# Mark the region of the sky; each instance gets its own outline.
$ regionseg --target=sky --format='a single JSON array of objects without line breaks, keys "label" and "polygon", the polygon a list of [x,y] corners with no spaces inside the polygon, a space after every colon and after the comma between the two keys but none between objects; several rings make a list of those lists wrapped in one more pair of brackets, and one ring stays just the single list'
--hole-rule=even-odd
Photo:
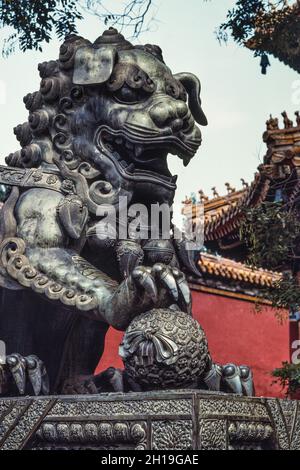
[{"label": "sky", "polygon": [[[192,72],[200,78],[202,86],[202,103],[209,122],[209,126],[202,128],[203,142],[198,152],[188,167],[184,168],[181,161],[171,154],[168,159],[169,167],[172,173],[179,175],[176,199],[177,206],[188,195],[201,189],[210,197],[212,193],[211,189],[214,185],[220,194],[226,194],[224,183],[229,182],[237,189],[241,187],[240,177],[251,183],[256,169],[262,160],[266,150],[262,137],[265,127],[265,122],[270,113],[278,117],[283,110],[287,111],[291,118],[300,105],[300,78],[297,73],[274,58],[270,57],[271,66],[266,76],[260,74],[259,59],[253,57],[252,52],[229,41],[227,45],[220,45],[215,36],[216,27],[224,21],[228,10],[236,3],[231,0],[212,0],[206,3],[199,0],[155,0],[156,10],[156,21],[150,25],[150,30],[144,33],[134,42],[159,44],[163,51],[165,61],[174,73],[181,72]],[[37,69],[37,63],[58,58],[59,41],[55,40],[45,46],[42,53],[33,51],[17,52],[6,59],[0,57],[0,164],[4,161],[5,156],[20,147],[13,133],[13,126],[26,121],[28,114],[22,100],[27,93],[38,90],[40,80]],[[88,14],[84,20],[78,23],[78,33],[93,41],[106,29],[97,17]],[[116,3],[120,4],[119,0],[109,0],[105,3],[113,9]],[[0,30],[0,45],[6,35],[6,31]]]}]

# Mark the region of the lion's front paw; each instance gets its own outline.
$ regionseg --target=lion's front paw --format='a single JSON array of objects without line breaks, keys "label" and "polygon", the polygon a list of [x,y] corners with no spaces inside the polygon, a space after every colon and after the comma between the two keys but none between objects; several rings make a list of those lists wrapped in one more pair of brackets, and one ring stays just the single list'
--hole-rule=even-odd
[{"label": "lion's front paw", "polygon": [[233,393],[242,394],[248,396],[254,396],[254,388],[252,372],[249,366],[243,365],[238,366],[234,364],[230,363],[223,366],[222,371],[223,385],[226,391]]},{"label": "lion's front paw", "polygon": [[178,269],[160,263],[156,263],[151,267],[140,266],[135,268],[132,273],[132,277],[137,286],[145,291],[152,300],[155,306],[157,306],[158,297],[158,292],[161,287],[165,288],[174,302],[176,304],[185,312],[190,313],[191,309],[191,293],[184,274]]},{"label": "lion's front paw", "polygon": [[24,357],[17,353],[6,356],[6,363],[0,366],[0,394],[5,395],[12,395],[16,389],[20,395],[29,394],[33,394],[37,396],[41,394],[45,395],[49,395],[49,379],[44,364],[37,356],[31,355]]},{"label": "lion's front paw", "polygon": [[216,364],[212,364],[209,370],[203,378],[205,383],[209,390],[220,391],[248,396],[254,396],[254,388],[252,372],[249,366],[243,365],[238,366],[232,363],[229,363],[223,366]]}]

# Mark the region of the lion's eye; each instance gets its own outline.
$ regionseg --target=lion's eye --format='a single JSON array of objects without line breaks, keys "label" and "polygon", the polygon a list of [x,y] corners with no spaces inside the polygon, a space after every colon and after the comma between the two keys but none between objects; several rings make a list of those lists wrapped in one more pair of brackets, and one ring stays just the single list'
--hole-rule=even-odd
[{"label": "lion's eye", "polygon": [[139,88],[137,89],[133,89],[128,86],[124,83],[123,87],[118,90],[114,93],[115,98],[120,102],[125,103],[131,103],[129,104],[137,103],[144,100],[145,99],[147,94],[146,95],[145,91]]}]

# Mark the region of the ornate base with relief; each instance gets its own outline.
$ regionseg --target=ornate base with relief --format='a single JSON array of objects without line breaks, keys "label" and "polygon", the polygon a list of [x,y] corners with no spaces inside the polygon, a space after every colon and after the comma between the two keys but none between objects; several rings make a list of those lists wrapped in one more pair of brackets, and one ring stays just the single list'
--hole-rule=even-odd
[{"label": "ornate base with relief", "polygon": [[300,405],[298,401],[261,398],[252,398],[220,393],[202,392],[194,390],[171,391],[167,391],[120,394],[103,394],[96,396],[76,396],[32,398],[8,398],[0,400],[0,448],[13,450],[22,449],[48,449],[52,450],[67,449],[88,449],[187,450],[266,450],[300,450]]}]

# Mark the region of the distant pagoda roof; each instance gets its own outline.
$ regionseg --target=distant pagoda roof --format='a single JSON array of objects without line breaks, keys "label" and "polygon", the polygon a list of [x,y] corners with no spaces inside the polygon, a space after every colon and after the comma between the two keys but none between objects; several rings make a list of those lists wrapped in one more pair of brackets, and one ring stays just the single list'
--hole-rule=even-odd
[{"label": "distant pagoda roof", "polygon": [[[201,189],[199,192],[199,202],[204,204],[204,228],[205,242],[220,240],[229,235],[239,243],[238,231],[243,215],[244,209],[257,206],[266,200],[274,200],[275,187],[279,188],[283,182],[290,201],[300,194],[300,119],[299,112],[295,112],[296,118],[295,123],[287,117],[287,112],[282,113],[284,128],[279,128],[279,120],[271,116],[266,123],[267,128],[263,135],[263,139],[267,146],[267,151],[262,164],[260,165],[252,183],[248,184],[242,179],[243,189],[237,190],[226,183],[227,189],[227,195],[220,196],[214,187],[212,198],[207,197]],[[183,204],[183,213],[192,206],[194,217],[199,213],[195,203],[187,197]]]},{"label": "distant pagoda roof", "polygon": [[300,1],[298,0],[292,5],[286,5],[274,7],[270,12],[264,12],[257,16],[255,23],[255,34],[244,43],[246,47],[259,53],[271,54],[296,71],[300,73]]},{"label": "distant pagoda roof", "polygon": [[202,292],[227,297],[263,304],[271,305],[270,301],[264,298],[264,289],[276,288],[283,277],[282,273],[259,268],[255,268],[248,265],[223,256],[202,251],[199,255],[197,264],[199,271],[199,276],[186,274],[191,289]]},{"label": "distant pagoda roof", "polygon": [[[210,199],[203,195],[203,191],[199,191],[200,195],[200,200],[204,205],[204,232],[206,241],[216,240],[232,232],[238,228],[243,214],[243,208],[257,205],[264,200],[269,188],[269,180],[259,173],[256,173],[253,182],[249,185],[245,184],[243,189],[237,191],[235,190],[230,191],[227,195],[219,196],[214,188],[214,197]],[[186,209],[192,202],[187,198],[184,202],[183,212],[184,214]],[[196,217],[197,212],[195,204],[192,210]]]},{"label": "distant pagoda roof", "polygon": [[201,253],[198,262],[198,266],[201,273],[211,276],[221,278],[225,280],[231,280],[250,284],[256,287],[272,287],[274,284],[282,279],[282,274],[280,273],[263,269],[253,268],[243,263],[239,262],[223,257],[207,253]]},{"label": "distant pagoda roof", "polygon": [[264,199],[267,193],[269,186],[268,179],[262,178],[260,174],[256,174],[253,182],[247,187],[238,191],[233,191],[226,196],[218,197],[209,200],[204,203],[205,231],[205,240],[211,240],[218,239],[226,235],[239,227],[241,218],[243,214],[243,208],[256,205]]}]

